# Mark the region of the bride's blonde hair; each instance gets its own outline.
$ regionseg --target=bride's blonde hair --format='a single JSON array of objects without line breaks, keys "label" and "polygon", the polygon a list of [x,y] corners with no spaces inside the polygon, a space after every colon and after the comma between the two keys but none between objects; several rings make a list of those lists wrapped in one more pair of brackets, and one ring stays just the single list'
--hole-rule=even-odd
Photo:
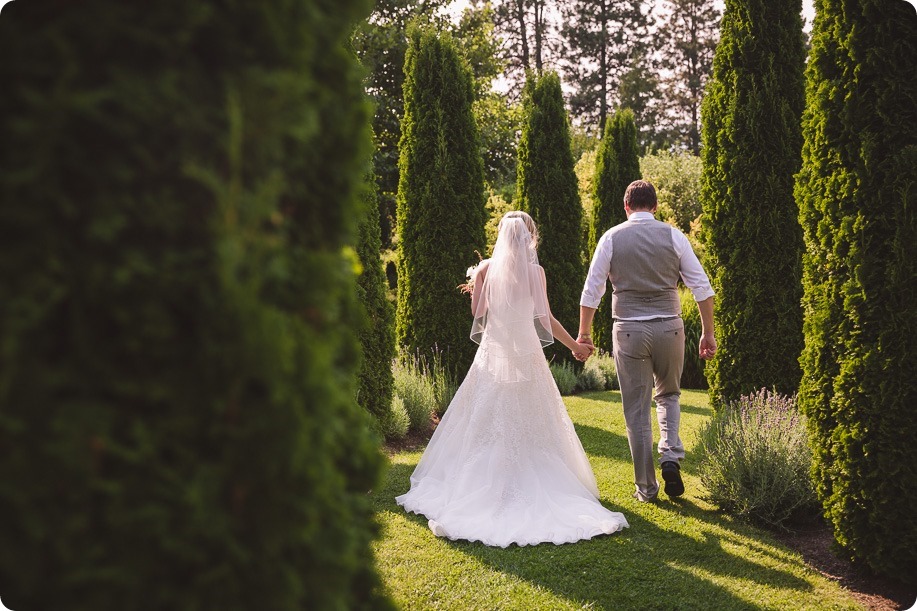
[{"label": "bride's blonde hair", "polygon": [[512,218],[521,218],[532,237],[532,248],[537,249],[538,243],[538,233],[537,228],[531,216],[523,211],[509,211],[503,217],[503,219]]}]

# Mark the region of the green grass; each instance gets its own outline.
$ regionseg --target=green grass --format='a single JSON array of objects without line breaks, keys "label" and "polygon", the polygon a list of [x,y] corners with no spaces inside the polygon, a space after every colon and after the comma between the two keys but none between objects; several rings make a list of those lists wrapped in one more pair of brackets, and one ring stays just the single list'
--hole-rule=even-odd
[{"label": "green grass", "polygon": [[456,542],[433,537],[423,517],[405,513],[393,500],[409,488],[409,477],[420,457],[420,452],[401,452],[392,458],[385,485],[372,493],[383,536],[374,544],[378,565],[390,595],[402,609],[716,609],[856,609],[859,605],[841,587],[806,567],[800,556],[784,547],[765,531],[749,526],[717,511],[704,497],[693,452],[698,427],[712,415],[704,392],[683,392],[682,436],[689,454],[682,464],[687,494],[673,501],[661,493],[659,502],[644,505],[631,498],[632,470],[618,392],[594,392],[564,399],[597,477],[602,502],[607,508],[625,513],[631,527],[617,534],[566,545],[543,544],[531,547],[490,548],[478,543]]}]

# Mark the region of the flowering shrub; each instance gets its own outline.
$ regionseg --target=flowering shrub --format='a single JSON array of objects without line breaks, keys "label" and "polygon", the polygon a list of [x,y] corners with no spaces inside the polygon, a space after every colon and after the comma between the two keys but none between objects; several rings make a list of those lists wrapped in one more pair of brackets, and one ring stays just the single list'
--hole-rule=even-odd
[{"label": "flowering shrub", "polygon": [[763,389],[754,394],[744,396],[720,409],[699,432],[700,477],[714,502],[723,509],[739,516],[771,525],[778,526],[808,510],[818,507],[809,476],[812,458],[803,417],[796,408],[795,399]]},{"label": "flowering shrub", "polygon": [[577,374],[570,363],[565,362],[551,362],[550,369],[561,395],[568,395],[573,394],[576,389],[578,378]]}]

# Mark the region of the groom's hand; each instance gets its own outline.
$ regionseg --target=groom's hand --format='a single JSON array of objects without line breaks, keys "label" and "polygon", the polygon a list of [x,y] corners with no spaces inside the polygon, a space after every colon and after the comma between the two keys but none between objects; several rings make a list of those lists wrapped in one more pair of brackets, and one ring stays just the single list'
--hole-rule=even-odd
[{"label": "groom's hand", "polygon": [[577,342],[577,348],[572,351],[573,357],[580,361],[585,362],[591,356],[595,348],[591,345],[580,342]]},{"label": "groom's hand", "polygon": [[595,347],[591,338],[592,337],[588,335],[580,334],[577,338],[577,343],[581,345],[586,352],[584,358],[581,358],[574,353],[574,356],[579,360],[584,361],[591,357],[595,351]]},{"label": "groom's hand", "polygon": [[716,340],[712,334],[705,334],[701,336],[699,344],[699,355],[701,359],[707,360],[712,359],[716,352],[717,348]]}]

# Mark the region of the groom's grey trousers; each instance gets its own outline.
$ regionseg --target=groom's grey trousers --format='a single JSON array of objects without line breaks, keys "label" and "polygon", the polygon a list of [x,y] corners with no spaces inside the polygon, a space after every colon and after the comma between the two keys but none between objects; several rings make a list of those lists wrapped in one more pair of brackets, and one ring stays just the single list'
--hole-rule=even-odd
[{"label": "groom's grey trousers", "polygon": [[655,399],[660,435],[658,446],[660,462],[673,461],[677,462],[686,455],[678,434],[680,417],[680,381],[684,363],[685,342],[683,321],[679,316],[648,321],[615,321],[613,328],[613,354],[622,397],[627,434],[635,471],[636,497],[644,502],[657,497],[659,485],[656,479],[652,448],[653,431],[650,418],[651,399]]}]

